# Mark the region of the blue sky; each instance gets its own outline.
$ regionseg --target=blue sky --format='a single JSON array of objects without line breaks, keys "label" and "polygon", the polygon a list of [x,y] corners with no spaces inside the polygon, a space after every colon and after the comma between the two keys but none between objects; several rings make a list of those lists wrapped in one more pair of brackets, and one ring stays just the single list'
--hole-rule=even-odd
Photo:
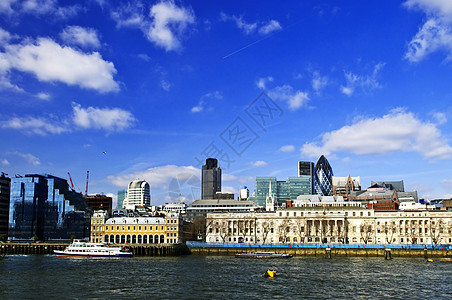
[{"label": "blue sky", "polygon": [[109,1],[5,0],[0,3],[0,168],[8,174],[46,173],[65,178],[70,171],[77,190],[84,192],[86,171],[90,170],[89,193],[114,194],[136,178],[145,179],[151,184],[152,204],[162,204],[180,196],[189,202],[199,194],[200,162],[208,156],[218,157],[223,171],[223,191],[236,193],[245,184],[253,191],[255,176],[277,176],[280,181],[297,174],[297,160],[315,161],[324,153],[337,176],[360,176],[363,188],[369,186],[371,180],[405,180],[405,190],[417,190],[422,198],[452,197],[451,97],[452,92],[452,2],[447,0],[367,1],[246,1]]}]

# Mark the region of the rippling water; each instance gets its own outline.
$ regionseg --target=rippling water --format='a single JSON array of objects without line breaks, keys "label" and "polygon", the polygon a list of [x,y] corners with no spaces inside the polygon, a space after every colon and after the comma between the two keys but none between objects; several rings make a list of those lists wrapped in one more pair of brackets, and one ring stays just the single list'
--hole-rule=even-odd
[{"label": "rippling water", "polygon": [[[415,299],[425,298],[452,299],[452,263],[435,262],[428,262],[422,259],[405,259],[397,258],[387,261],[382,258],[336,258],[330,259],[310,257],[295,257],[291,259],[239,259],[232,257],[202,256],[114,259],[59,258],[52,256],[32,255],[28,256],[10,256],[0,262],[0,299],[45,298],[108,298],[209,299],[230,298],[234,299],[305,298],[361,298],[384,299],[388,298]],[[267,278],[262,276],[268,268],[276,269],[280,275],[274,278]]]}]

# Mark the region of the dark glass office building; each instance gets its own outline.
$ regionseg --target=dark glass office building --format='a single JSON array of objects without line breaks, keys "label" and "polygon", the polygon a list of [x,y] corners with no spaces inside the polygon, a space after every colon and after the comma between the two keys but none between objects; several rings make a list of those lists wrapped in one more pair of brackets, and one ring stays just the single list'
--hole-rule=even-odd
[{"label": "dark glass office building", "polygon": [[6,177],[4,172],[3,174],[3,171],[0,177],[0,240],[4,238],[5,238],[8,233],[8,224],[9,212],[10,190],[10,178]]},{"label": "dark glass office building", "polygon": [[314,182],[315,182],[314,175],[314,170],[315,166],[313,162],[298,161],[298,177],[303,178],[305,178],[305,180],[309,180],[311,184],[311,192],[309,193],[313,194],[315,193],[315,189]]},{"label": "dark glass office building", "polygon": [[30,174],[19,178],[13,178],[11,181],[11,188],[9,218],[9,230],[8,235],[10,240],[29,240],[36,236],[40,240],[66,240],[72,238],[89,238],[90,222],[90,215],[91,211],[85,201],[82,194],[69,190],[67,180],[50,175],[42,175]]},{"label": "dark glass office building", "polygon": [[327,159],[322,155],[318,160],[315,166],[314,172],[315,186],[315,190],[316,194],[324,196],[328,196],[332,194],[332,183],[333,171]]},{"label": "dark glass office building", "polygon": [[215,194],[218,192],[221,192],[221,168],[218,167],[218,163],[217,159],[212,158],[208,158],[205,165],[202,166],[202,192],[201,199],[213,199]]}]

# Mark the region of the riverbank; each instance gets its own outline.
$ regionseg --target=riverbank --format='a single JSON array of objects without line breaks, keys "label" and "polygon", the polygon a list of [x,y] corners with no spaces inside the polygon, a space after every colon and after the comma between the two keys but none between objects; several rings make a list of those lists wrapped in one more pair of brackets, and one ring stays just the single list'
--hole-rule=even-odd
[{"label": "riverbank", "polygon": [[[66,243],[5,243],[0,245],[0,254],[20,254],[24,255],[35,254],[54,254],[54,250],[63,250],[70,244]],[[164,244],[152,245],[141,245],[127,244],[129,245],[119,245],[127,248],[136,256],[177,256],[191,254],[187,246],[183,244],[171,245]]]}]

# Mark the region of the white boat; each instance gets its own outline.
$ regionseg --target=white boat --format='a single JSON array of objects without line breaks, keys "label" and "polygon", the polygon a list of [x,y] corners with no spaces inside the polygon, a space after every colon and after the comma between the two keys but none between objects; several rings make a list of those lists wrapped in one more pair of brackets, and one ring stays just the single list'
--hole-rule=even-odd
[{"label": "white boat", "polygon": [[256,252],[254,253],[236,253],[235,256],[237,258],[292,258],[292,255],[290,254],[283,253],[263,252]]},{"label": "white boat", "polygon": [[67,247],[63,251],[59,250],[54,250],[54,253],[59,257],[130,257],[134,255],[126,249],[119,247],[115,247],[100,243],[91,243],[79,240],[75,240]]}]

